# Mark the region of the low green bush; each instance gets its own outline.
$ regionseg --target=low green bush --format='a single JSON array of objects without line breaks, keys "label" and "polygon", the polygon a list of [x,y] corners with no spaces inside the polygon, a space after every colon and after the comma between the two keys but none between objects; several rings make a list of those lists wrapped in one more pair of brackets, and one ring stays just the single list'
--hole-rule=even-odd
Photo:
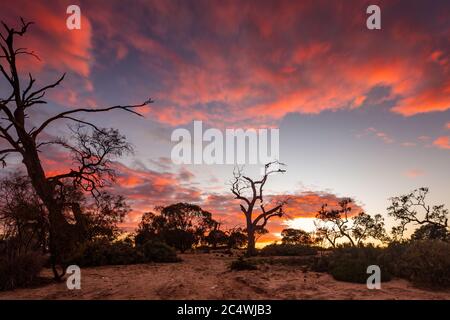
[{"label": "low green bush", "polygon": [[287,256],[285,257],[277,257],[261,258],[255,259],[255,262],[259,264],[279,265],[310,268],[315,257],[311,256]]},{"label": "low green bush", "polygon": [[39,275],[44,265],[45,259],[40,253],[31,252],[12,257],[0,257],[0,290],[10,290],[21,287],[32,285]]},{"label": "low green bush", "polygon": [[310,269],[315,272],[328,272],[329,270],[329,260],[328,256],[315,256],[312,261],[310,265]]},{"label": "low green bush", "polygon": [[405,277],[411,281],[416,285],[437,288],[450,288],[450,243],[439,240],[425,240],[421,241],[411,241],[404,249],[400,257],[392,260],[391,269],[400,277]]},{"label": "low green bush", "polygon": [[132,242],[128,241],[119,241],[111,242],[103,238],[102,240],[90,241],[80,245],[70,258],[65,263],[66,265],[75,264],[83,267],[109,265],[122,265],[151,262],[175,262],[182,261],[177,257],[175,249],[164,243],[156,241],[148,241],[142,245],[134,246]]},{"label": "low green bush", "polygon": [[178,257],[177,258],[176,250],[164,243],[156,241],[148,241],[141,247],[143,258],[145,262],[178,262],[182,260]]},{"label": "low green bush", "polygon": [[328,258],[328,271],[336,280],[357,283],[365,283],[370,275],[366,272],[369,265],[378,265],[381,270],[381,281],[387,281],[391,280],[391,275],[387,266],[383,264],[380,258],[383,249],[371,247],[346,247],[344,248],[339,248],[334,250]]},{"label": "low green bush", "polygon": [[255,262],[251,260],[247,259],[242,258],[244,257],[240,257],[232,262],[229,269],[237,271],[246,270],[257,270],[257,267]]},{"label": "low green bush", "polygon": [[81,267],[111,265],[121,265],[137,263],[141,262],[141,257],[137,250],[129,242],[123,241],[110,242],[107,240],[100,239],[102,240],[89,241],[80,245],[77,249],[65,263],[66,265],[75,264]]},{"label": "low green bush", "polygon": [[313,247],[304,245],[294,244],[272,244],[266,246],[259,251],[260,255],[265,256],[295,256],[314,255],[317,253],[317,249]]}]

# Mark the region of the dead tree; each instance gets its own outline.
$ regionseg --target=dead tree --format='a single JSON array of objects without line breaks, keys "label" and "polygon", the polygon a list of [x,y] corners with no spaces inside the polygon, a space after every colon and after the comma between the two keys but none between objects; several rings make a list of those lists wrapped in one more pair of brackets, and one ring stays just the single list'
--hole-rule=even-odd
[{"label": "dead tree", "polygon": [[[6,142],[9,146],[0,151],[0,160],[5,167],[7,154],[18,154],[24,165],[33,187],[48,211],[49,227],[49,249],[55,279],[59,280],[61,275],[56,268],[71,239],[66,231],[71,227],[63,213],[64,204],[60,196],[63,192],[63,186],[69,180],[77,186],[94,193],[97,188],[102,187],[107,178],[111,178],[114,174],[111,164],[111,157],[120,155],[130,149],[123,136],[119,134],[117,130],[98,128],[93,123],[81,119],[80,115],[120,110],[141,116],[135,109],[152,103],[151,99],[137,105],[121,105],[91,109],[87,108],[73,108],[50,117],[38,125],[34,127],[33,115],[28,111],[46,103],[44,96],[47,91],[56,87],[63,81],[65,74],[53,83],[35,89],[35,79],[29,72],[27,81],[22,81],[22,76],[17,67],[17,58],[24,55],[28,55],[38,58],[35,53],[24,48],[15,48],[15,38],[24,36],[32,23],[21,20],[21,25],[17,30],[2,22],[3,29],[0,33],[0,71],[11,91],[8,97],[0,98],[0,111],[2,115],[0,122],[0,138]],[[52,176],[47,175],[42,165],[39,150],[48,145],[57,145],[70,151],[77,165],[66,173]],[[39,139],[46,128],[61,120],[72,122],[79,125],[74,132],[76,136],[76,143],[72,144],[62,139],[56,139],[52,141],[40,141]],[[86,127],[93,132],[88,134]]]},{"label": "dead tree", "polygon": [[[275,161],[266,164],[264,168],[264,173],[262,178],[256,181],[242,174],[242,168],[235,168],[234,173],[234,178],[232,182],[231,191],[235,196],[235,199],[241,200],[240,208],[246,219],[246,231],[248,239],[247,250],[247,255],[251,256],[255,254],[255,236],[258,230],[263,230],[270,219],[275,216],[282,217],[284,213],[283,208],[287,201],[287,200],[278,201],[274,206],[269,209],[265,207],[263,196],[263,189],[270,175],[276,173],[283,173],[287,171],[278,167],[285,165],[276,161]],[[257,209],[258,205],[261,212],[255,217],[253,217],[254,210]]]}]

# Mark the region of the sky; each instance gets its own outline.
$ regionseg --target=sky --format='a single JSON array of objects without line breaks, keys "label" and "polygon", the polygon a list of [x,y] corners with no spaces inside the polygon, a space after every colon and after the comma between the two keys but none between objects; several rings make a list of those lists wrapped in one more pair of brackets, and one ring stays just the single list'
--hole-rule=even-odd
[{"label": "sky", "polygon": [[[117,160],[118,179],[113,191],[126,196],[133,208],[123,225],[129,231],[136,226],[143,212],[150,211],[156,206],[183,201],[197,203],[214,214],[227,228],[243,224],[242,214],[229,189],[234,165],[175,165],[170,158],[172,148],[171,133],[178,128],[192,129],[192,122],[202,120],[205,128],[280,128],[280,161],[286,164],[287,173],[271,176],[265,193],[273,198],[290,195],[286,219],[274,219],[267,225],[270,232],[260,242],[276,240],[281,230],[289,225],[311,230],[313,217],[323,203],[334,204],[342,197],[352,197],[356,202],[355,209],[385,216],[388,228],[396,224],[386,213],[390,198],[423,186],[430,187],[429,203],[450,205],[450,3],[446,1],[193,1],[1,1],[0,19],[11,25],[18,25],[19,17],[36,22],[18,42],[40,56],[40,62],[26,56],[18,63],[22,76],[31,71],[41,85],[55,80],[64,72],[68,73],[61,86],[47,94],[48,104],[32,112],[32,122],[38,123],[50,115],[76,107],[97,107],[121,104],[137,104],[151,98],[156,102],[141,109],[144,119],[118,111],[87,118],[99,126],[118,128],[134,146],[134,154]],[[53,149],[41,155],[48,173],[67,171],[72,164],[68,156]],[[82,18],[80,31],[66,28],[66,7],[72,4],[80,5]],[[381,30],[367,30],[366,7],[376,3],[381,9]],[[47,129],[47,136],[67,136],[67,123],[61,122]],[[247,175],[259,177],[261,165],[246,165]],[[19,167],[17,159],[10,158],[7,171]],[[5,83],[0,81],[0,93],[4,93]]]}]

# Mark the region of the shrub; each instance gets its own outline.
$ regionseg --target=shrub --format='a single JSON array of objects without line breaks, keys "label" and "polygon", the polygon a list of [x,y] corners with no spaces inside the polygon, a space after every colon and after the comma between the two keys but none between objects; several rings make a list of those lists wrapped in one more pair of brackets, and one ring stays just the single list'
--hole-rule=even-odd
[{"label": "shrub", "polygon": [[326,256],[316,256],[315,258],[314,256],[310,266],[311,270],[317,272],[328,272],[329,270],[329,258]]},{"label": "shrub", "polygon": [[358,283],[366,283],[368,277],[367,268],[370,265],[378,265],[381,270],[381,281],[389,281],[391,278],[388,267],[381,263],[380,257],[383,249],[381,249],[370,247],[348,247],[344,248],[338,248],[328,257],[328,264],[329,272],[335,280]]},{"label": "shrub", "polygon": [[175,249],[171,247],[164,243],[156,241],[148,241],[141,247],[143,258],[145,262],[178,262],[182,260],[177,256]]},{"label": "shrub", "polygon": [[245,259],[241,256],[236,260],[232,261],[231,266],[230,264],[230,269],[233,270],[239,271],[244,270],[257,270],[257,267],[255,262],[247,259]]},{"label": "shrub", "polygon": [[393,275],[401,278],[410,279],[410,270],[406,262],[403,258],[403,256],[408,248],[410,243],[404,243],[394,242],[390,243],[388,247],[384,249],[379,258],[382,264],[387,267],[388,271]]},{"label": "shrub", "polygon": [[264,256],[293,256],[314,255],[317,253],[317,249],[313,247],[304,245],[294,244],[273,244],[266,246],[260,250],[260,254]]},{"label": "shrub", "polygon": [[0,290],[11,290],[19,287],[28,286],[34,283],[43,267],[44,263],[44,258],[41,254],[33,252],[22,254],[12,258],[6,257],[0,257]]},{"label": "shrub", "polygon": [[85,267],[90,266],[113,265],[131,264],[140,262],[141,257],[137,250],[129,242],[123,241],[110,242],[106,240],[96,240],[87,242],[79,246],[77,250],[66,262],[67,265],[74,264]]},{"label": "shrub", "polygon": [[413,241],[407,245],[403,253],[400,258],[401,264],[400,266],[397,265],[395,269],[399,276],[406,277],[416,285],[432,287],[446,288],[450,288],[450,243],[438,240],[429,240],[427,241]]},{"label": "shrub", "polygon": [[70,258],[65,261],[65,265],[75,264],[83,267],[109,265],[123,265],[150,262],[174,262],[181,261],[177,256],[175,250],[171,247],[163,243],[156,241],[148,241],[142,245],[136,246],[131,242],[126,239],[120,241],[110,242],[105,239],[86,242],[78,247],[78,249]]},{"label": "shrub", "polygon": [[281,265],[308,268],[312,265],[314,258],[313,256],[286,256],[284,257],[268,257],[254,258],[255,263],[258,264]]}]

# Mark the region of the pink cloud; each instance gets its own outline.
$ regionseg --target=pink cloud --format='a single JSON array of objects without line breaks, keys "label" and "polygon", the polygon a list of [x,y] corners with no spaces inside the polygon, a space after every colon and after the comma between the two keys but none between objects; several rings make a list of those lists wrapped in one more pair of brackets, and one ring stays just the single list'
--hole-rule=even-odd
[{"label": "pink cloud", "polygon": [[418,169],[411,169],[404,172],[404,175],[409,178],[416,178],[424,175],[426,173],[422,170]]},{"label": "pink cloud", "polygon": [[450,149],[450,137],[446,136],[443,136],[439,137],[433,141],[433,145],[437,147],[437,148],[444,149]]},{"label": "pink cloud", "polygon": [[[405,116],[411,116],[419,113],[443,111],[450,108],[450,86],[449,49],[446,45],[449,33],[448,27],[436,29],[431,20],[443,21],[448,20],[445,12],[440,12],[428,22],[416,22],[414,13],[404,13],[400,2],[382,3],[389,12],[403,12],[394,19],[389,18],[389,25],[380,36],[365,30],[365,15],[360,13],[361,7],[349,4],[344,8],[338,4],[318,1],[294,2],[282,1],[274,5],[249,1],[245,5],[226,1],[219,6],[214,2],[197,2],[198,11],[183,2],[155,1],[149,3],[138,3],[136,7],[125,8],[115,1],[108,8],[95,3],[84,6],[87,22],[95,24],[70,43],[49,38],[52,44],[59,43],[59,51],[65,56],[54,60],[51,53],[49,59],[60,66],[77,70],[81,75],[88,76],[92,68],[93,52],[114,53],[108,59],[94,62],[95,66],[105,68],[125,61],[133,53],[140,69],[157,78],[161,90],[157,90],[154,97],[159,102],[147,111],[150,117],[171,125],[181,125],[194,119],[208,121],[214,124],[272,124],[291,112],[308,113],[319,113],[325,110],[351,109],[360,107],[366,100],[368,92],[377,86],[388,86],[391,90],[390,100],[395,101],[392,111]],[[53,31],[55,37],[66,35],[66,31],[56,30],[56,18],[43,23],[48,32]],[[122,90],[148,94],[150,84],[144,82]],[[96,42],[88,42],[92,38],[102,40],[103,48],[96,47]],[[322,15],[327,16],[328,24],[322,24]],[[329,29],[340,30],[330,36]],[[67,47],[77,47],[72,53]]]}]

